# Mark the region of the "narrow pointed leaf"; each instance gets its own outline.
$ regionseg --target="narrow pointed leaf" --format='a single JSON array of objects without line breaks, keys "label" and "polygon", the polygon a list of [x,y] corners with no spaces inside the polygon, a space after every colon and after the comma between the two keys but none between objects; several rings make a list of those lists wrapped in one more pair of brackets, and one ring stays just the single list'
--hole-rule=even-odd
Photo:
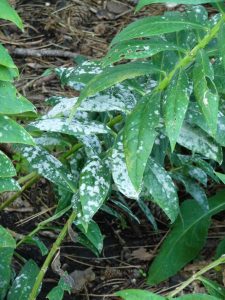
[{"label": "narrow pointed leaf", "polygon": [[0,178],[4,177],[12,177],[16,175],[16,171],[10,159],[1,151],[0,152]]},{"label": "narrow pointed leaf", "polygon": [[170,141],[172,151],[173,151],[177,140],[180,134],[180,132],[185,116],[188,106],[190,94],[192,90],[189,85],[188,77],[184,70],[180,70],[178,74],[174,77],[169,86],[165,94],[164,101],[164,114],[166,129],[167,134]]},{"label": "narrow pointed leaf", "polygon": [[201,276],[199,279],[203,284],[207,292],[211,295],[221,300],[225,299],[225,288],[216,282],[214,281]]},{"label": "narrow pointed leaf", "polygon": [[155,129],[159,123],[160,117],[160,94],[152,94],[151,96],[147,95],[140,101],[132,112],[127,118],[124,131],[124,137],[123,141],[128,173],[132,183],[138,192],[141,188],[142,180],[145,168],[154,143],[155,139],[157,135]]},{"label": "narrow pointed leaf", "polygon": [[218,300],[218,298],[216,297],[204,294],[193,294],[189,295],[185,295],[174,299],[179,300]]},{"label": "narrow pointed leaf", "polygon": [[220,28],[220,30],[218,34],[217,39],[219,51],[224,69],[225,69],[225,45],[223,41],[225,40],[225,23],[223,23]]},{"label": "narrow pointed leaf", "polygon": [[23,26],[22,21],[16,12],[9,4],[7,0],[1,0],[0,3],[0,19],[4,19],[10,21],[14,23],[21,29],[23,29]]},{"label": "narrow pointed leaf", "polygon": [[8,52],[0,43],[0,56],[1,58],[0,65],[4,66],[8,68],[12,68],[16,70],[17,70],[17,68]]},{"label": "narrow pointed leaf", "polygon": [[126,289],[128,290],[123,290],[115,293],[116,296],[120,297],[125,300],[161,300],[165,299],[164,297],[154,294],[151,292],[142,290],[132,289]]},{"label": "narrow pointed leaf", "polygon": [[194,94],[200,106],[209,128],[214,136],[217,130],[218,110],[219,102],[219,98],[214,82],[213,83],[214,75],[213,68],[205,51],[201,50],[197,55],[196,60],[193,71]]},{"label": "narrow pointed leaf", "polygon": [[223,191],[209,199],[209,210],[205,213],[196,202],[192,200],[186,201],[181,205],[181,215],[174,224],[172,230],[164,241],[158,255],[150,267],[148,275],[148,283],[152,285],[156,284],[174,275],[189,262],[196,257],[204,245],[207,235],[211,216],[225,209],[225,204],[224,200],[225,192]]},{"label": "narrow pointed leaf", "polygon": [[166,171],[166,170],[156,163],[153,159],[149,158],[146,168],[144,179],[144,184],[145,188],[148,192],[153,197],[153,201],[158,205],[159,205],[166,215],[170,218],[171,222],[174,222],[179,212],[179,203],[177,194],[175,186],[170,176]]}]

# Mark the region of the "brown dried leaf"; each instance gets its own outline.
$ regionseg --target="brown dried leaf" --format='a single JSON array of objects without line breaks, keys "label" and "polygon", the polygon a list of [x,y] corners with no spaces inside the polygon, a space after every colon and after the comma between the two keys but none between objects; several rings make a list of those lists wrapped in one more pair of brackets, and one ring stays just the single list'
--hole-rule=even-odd
[{"label": "brown dried leaf", "polygon": [[132,251],[131,256],[132,257],[139,260],[144,261],[149,261],[155,256],[152,253],[147,251],[146,248],[142,247],[141,247],[136,250]]}]

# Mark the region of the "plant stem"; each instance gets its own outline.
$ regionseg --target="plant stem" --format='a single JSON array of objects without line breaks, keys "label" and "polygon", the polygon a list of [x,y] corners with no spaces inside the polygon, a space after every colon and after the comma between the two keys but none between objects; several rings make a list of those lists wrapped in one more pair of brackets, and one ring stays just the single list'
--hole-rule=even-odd
[{"label": "plant stem", "polygon": [[[35,176],[34,174],[32,175],[30,180],[25,184],[23,186],[19,191],[14,194],[13,195],[13,196],[9,198],[4,202],[0,205],[0,211],[1,211],[5,208],[7,207],[19,197],[23,192],[34,184],[40,177],[39,175],[35,173]],[[33,173],[29,174],[30,175]]]},{"label": "plant stem", "polygon": [[184,58],[179,61],[175,67],[160,83],[155,89],[155,90],[159,92],[164,90],[169,84],[172,78],[179,69],[183,69],[184,68],[193,61],[199,50],[205,48],[208,44],[216,35],[220,29],[221,25],[224,23],[225,19],[225,14],[223,14],[221,18],[216,24],[202,40],[187,54]]},{"label": "plant stem", "polygon": [[38,294],[39,289],[45,274],[54,256],[61,244],[66,235],[68,229],[72,224],[76,216],[76,212],[74,210],[64,226],[55,242],[52,247],[41,268],[39,273],[37,277],[34,285],[28,300],[35,300]]},{"label": "plant stem", "polygon": [[180,286],[175,289],[175,290],[168,294],[168,297],[173,297],[183,290],[194,281],[197,280],[198,280],[199,277],[205,273],[221,264],[225,263],[225,255],[222,255],[221,257],[203,268],[199,271],[197,272],[187,280],[183,282]]},{"label": "plant stem", "polygon": [[38,174],[36,172],[32,172],[28,174],[23,177],[19,178],[17,182],[20,184],[22,184],[31,179],[36,175]]}]

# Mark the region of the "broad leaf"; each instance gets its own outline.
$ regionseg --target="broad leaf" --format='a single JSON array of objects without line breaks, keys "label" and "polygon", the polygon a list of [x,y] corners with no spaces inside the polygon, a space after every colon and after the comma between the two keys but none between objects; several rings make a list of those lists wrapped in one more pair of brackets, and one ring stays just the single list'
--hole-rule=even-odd
[{"label": "broad leaf", "polygon": [[171,0],[140,0],[136,8],[137,11],[144,7],[144,6],[155,3],[171,3],[193,5],[203,4],[207,3],[211,3],[222,2],[222,0],[175,0],[177,1]]},{"label": "broad leaf", "polygon": [[112,173],[113,179],[119,191],[128,198],[133,199],[138,199],[139,194],[135,189],[129,177],[125,159],[124,149],[123,144],[122,135],[119,135],[117,139],[113,148],[112,157]]},{"label": "broad leaf", "polygon": [[180,132],[185,116],[188,107],[189,99],[190,95],[192,91],[192,87],[189,83],[187,74],[181,69],[178,74],[173,78],[165,94],[164,99],[164,114],[166,129],[167,134],[171,145],[172,151],[174,150],[176,142],[180,134]]},{"label": "broad leaf", "polygon": [[153,36],[160,35],[167,33],[177,32],[182,30],[195,29],[200,29],[205,30],[206,28],[199,23],[187,21],[181,14],[178,14],[171,17],[169,16],[152,16],[143,18],[134,22],[130,24],[118,34],[116,36],[112,41],[112,45],[113,45],[119,42],[125,41],[136,38],[141,38]]},{"label": "broad leaf", "polygon": [[13,254],[14,250],[16,247],[16,243],[12,236],[11,235],[4,227],[0,226],[0,271],[1,269],[0,276],[0,298],[1,300],[5,299],[5,297],[9,283],[10,283],[11,275],[11,267],[10,267]]},{"label": "broad leaf", "polygon": [[225,23],[223,23],[220,28],[217,38],[218,46],[219,50],[219,54],[220,54],[224,69],[225,69],[225,46],[223,42],[225,39]]},{"label": "broad leaf", "polygon": [[166,171],[166,170],[156,163],[153,159],[149,158],[146,168],[144,178],[144,186],[148,193],[153,196],[153,201],[158,205],[159,205],[166,215],[170,218],[171,222],[174,222],[179,212],[179,205],[178,198],[175,186],[170,176]]},{"label": "broad leaf", "polygon": [[39,147],[23,146],[18,146],[18,150],[22,153],[22,156],[27,159],[32,170],[35,170],[36,172],[57,185],[61,185],[68,190],[72,192],[76,190],[74,179],[72,175],[62,163],[56,158],[43,148]]},{"label": "broad leaf", "polygon": [[10,159],[1,151],[0,152],[0,178],[4,177],[12,177],[16,175],[16,171]]},{"label": "broad leaf", "polygon": [[148,291],[133,289],[128,289],[126,290],[120,291],[115,293],[115,295],[120,297],[125,300],[161,300],[165,299],[165,298],[158,295],[152,293]]},{"label": "broad leaf", "polygon": [[201,129],[193,127],[187,124],[184,124],[181,130],[180,136],[179,137],[177,141],[179,144],[185,147],[195,153],[199,153],[206,157],[207,158],[214,160],[220,163],[222,162],[222,149],[208,136],[204,133]]},{"label": "broad leaf", "polygon": [[1,82],[0,80],[0,114],[8,114],[6,115],[20,114],[26,112],[32,112],[36,113],[36,109],[32,103],[27,100],[27,99],[20,95],[18,97],[16,89],[10,82]]},{"label": "broad leaf", "polygon": [[218,112],[219,98],[214,81],[213,83],[214,75],[213,68],[205,51],[201,50],[197,55],[196,60],[193,71],[194,94],[200,106],[207,123],[213,135],[217,134],[216,133],[217,127]]},{"label": "broad leaf", "polygon": [[140,191],[143,176],[147,161],[151,152],[157,133],[155,130],[159,123],[160,117],[160,94],[155,94],[147,95],[140,101],[132,112],[127,118],[124,131],[124,149],[126,160],[128,172],[130,178],[136,190]]},{"label": "broad leaf", "polygon": [[7,0],[1,0],[0,5],[0,19],[3,19],[8,20],[14,23],[21,29],[23,29],[23,26],[22,21],[16,12],[9,4]]},{"label": "broad leaf", "polygon": [[6,116],[1,116],[0,114],[0,143],[19,143],[23,144],[34,145],[34,142],[32,138],[23,128],[23,127],[18,124],[13,120]]},{"label": "broad leaf", "polygon": [[83,222],[87,223],[91,220],[94,215],[99,209],[103,203],[107,196],[110,186],[110,174],[106,164],[97,157],[93,157],[90,161],[89,160],[81,172],[79,185],[80,201],[82,206],[83,216]]},{"label": "broad leaf", "polygon": [[17,70],[17,68],[8,52],[0,43],[0,56],[1,58],[0,65],[4,66],[8,68],[12,68],[16,70]]},{"label": "broad leaf", "polygon": [[219,193],[215,196],[209,199],[209,210],[204,212],[196,202],[192,200],[186,201],[181,205],[181,215],[174,224],[174,225],[171,231],[164,241],[158,255],[150,267],[148,277],[148,283],[152,285],[156,284],[174,275],[191,260],[195,258],[204,245],[210,223],[211,216],[225,209],[225,203],[224,201],[225,191]]},{"label": "broad leaf", "polygon": [[225,184],[225,174],[219,172],[215,172],[215,173],[220,180]]},{"label": "broad leaf", "polygon": [[7,300],[16,300],[14,299],[21,300],[28,299],[31,291],[36,280],[36,278],[39,272],[39,268],[36,263],[32,260],[28,260],[24,266],[22,268],[19,274],[14,281],[9,291],[7,298]]}]

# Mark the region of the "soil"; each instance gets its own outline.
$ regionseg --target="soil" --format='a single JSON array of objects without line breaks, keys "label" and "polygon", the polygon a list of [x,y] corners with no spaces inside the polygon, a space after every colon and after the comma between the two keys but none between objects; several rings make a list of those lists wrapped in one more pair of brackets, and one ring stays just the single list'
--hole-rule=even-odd
[{"label": "soil", "polygon": [[[113,36],[127,24],[141,15],[159,15],[166,9],[164,5],[153,5],[134,15],[135,0],[131,1],[71,0],[48,1],[38,0],[14,0],[12,1],[24,22],[25,28],[24,32],[19,31],[16,27],[10,24],[0,23],[0,41],[7,47],[20,70],[21,75],[16,84],[19,91],[35,104],[39,111],[45,111],[44,99],[53,95],[73,95],[74,91],[61,88],[57,78],[51,75],[45,78],[41,76],[47,69],[59,66],[74,66],[74,61],[71,57],[71,52],[77,55],[83,55],[94,59],[103,57],[107,50],[108,46]],[[95,275],[95,280],[87,283],[84,289],[75,294],[65,294],[64,299],[89,299],[93,300],[114,299],[113,293],[119,290],[127,288],[136,288],[149,289],[145,282],[148,266],[167,233],[168,227],[158,213],[159,230],[155,232],[139,209],[131,202],[135,215],[140,219],[140,224],[126,216],[126,221],[120,222],[100,212],[95,219],[98,223],[105,237],[103,254],[99,257],[95,257],[89,250],[79,244],[71,242],[69,236],[65,239],[60,252],[61,263],[64,269],[70,273],[76,270],[82,270],[92,267]],[[0,223],[12,230],[15,237],[19,234],[27,234],[41,221],[51,216],[54,211],[55,201],[51,185],[43,179],[30,190],[26,191],[16,203],[0,215]],[[211,260],[218,240],[224,236],[222,229],[225,223],[217,219],[212,226],[206,248],[195,262],[176,276],[151,290],[163,294],[167,292],[198,269],[201,263],[205,264]],[[40,265],[45,261],[35,246],[22,245],[17,253],[26,258],[32,258]],[[38,299],[45,299],[46,294],[58,283],[59,276],[49,269],[45,277],[42,291]],[[49,248],[57,236],[59,227],[64,224],[66,219],[62,218],[54,223],[54,230],[42,232],[40,238]],[[30,50],[43,50],[68,51],[68,58],[57,55],[35,57],[29,54]],[[199,291],[203,288],[196,283],[189,287],[187,291]],[[17,271],[21,266],[21,261],[16,258],[14,265]],[[22,49],[20,55],[18,49]]]}]

